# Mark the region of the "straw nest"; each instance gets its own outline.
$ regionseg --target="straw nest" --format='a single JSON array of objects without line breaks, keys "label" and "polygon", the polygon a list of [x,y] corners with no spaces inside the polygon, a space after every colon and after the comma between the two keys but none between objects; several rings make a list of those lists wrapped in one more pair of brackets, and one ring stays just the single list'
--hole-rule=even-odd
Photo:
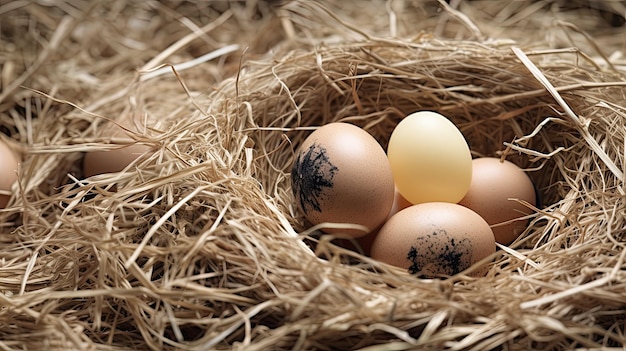
[{"label": "straw nest", "polygon": [[[625,77],[618,62],[606,59],[605,53],[537,45],[533,48],[505,39],[490,39],[462,13],[442,3],[391,3],[407,7],[401,11],[372,0],[370,14],[380,10],[388,16],[360,19],[350,8],[329,2],[326,7],[306,2],[290,2],[278,9],[266,2],[202,5],[115,2],[82,8],[79,2],[51,8],[45,3],[12,2],[0,7],[10,25],[2,31],[12,46],[3,48],[2,138],[23,155],[19,183],[2,218],[0,277],[0,349],[126,350],[131,349],[237,349],[254,350],[557,349],[619,347],[626,341],[624,302],[626,298],[624,172],[626,129]],[[396,122],[415,110],[436,110],[452,119],[463,132],[476,156],[503,156],[523,166],[537,185],[543,202],[529,218],[529,227],[523,237],[482,263],[490,268],[486,277],[472,278],[463,273],[445,280],[421,280],[337,245],[335,239],[310,230],[293,204],[289,175],[295,147],[316,127],[332,121],[346,121],[363,127],[384,145]],[[110,139],[104,130],[129,123],[131,140],[154,148],[122,172],[82,178],[81,161],[84,152],[115,148],[130,142],[126,139]],[[158,65],[188,62],[227,43],[241,44],[193,67]],[[409,34],[400,14],[425,15],[423,29]],[[442,7],[448,22],[437,36],[426,29],[442,20],[431,16]]]}]

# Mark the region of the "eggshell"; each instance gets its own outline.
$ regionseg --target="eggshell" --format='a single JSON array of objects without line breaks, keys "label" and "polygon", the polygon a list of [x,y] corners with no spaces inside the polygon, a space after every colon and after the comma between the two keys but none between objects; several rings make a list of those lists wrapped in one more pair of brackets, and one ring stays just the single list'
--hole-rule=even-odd
[{"label": "eggshell", "polygon": [[[83,160],[83,172],[85,177],[89,177],[100,174],[120,172],[139,157],[153,150],[149,145],[135,143],[125,130],[114,124],[104,124],[101,133],[103,138],[107,137],[112,138],[121,139],[129,145],[121,144],[117,147],[107,150],[90,151],[85,154]],[[123,127],[136,132],[137,128],[130,117],[120,122]]]},{"label": "eggshell", "polygon": [[428,202],[447,202],[456,203],[463,198],[469,187],[472,175],[471,156],[468,144],[459,129],[448,119],[440,114],[430,111],[420,111],[407,116],[395,127],[389,140],[387,152],[392,169],[396,186],[403,197],[413,204]]},{"label": "eggshell", "polygon": [[312,224],[329,223],[358,224],[365,227],[364,231],[355,227],[346,229],[329,228],[324,230],[329,233],[344,233],[356,238],[365,235],[380,226],[388,215],[394,201],[394,183],[389,162],[383,149],[377,141],[366,131],[354,125],[346,123],[330,123],[319,128],[305,139],[296,154],[296,158],[291,171],[292,189],[296,202],[306,217]]},{"label": "eggshell", "polygon": [[[429,278],[454,275],[468,268],[475,263],[494,253],[496,249],[494,235],[486,221],[475,212],[465,207],[455,204],[444,202],[430,202],[410,206],[393,215],[382,227],[372,242],[371,257],[377,260],[405,269],[410,273],[422,277]],[[480,275],[485,273],[484,269],[475,270],[473,275]]]},{"label": "eggshell", "polygon": [[[10,192],[14,183],[17,181],[17,172],[19,165],[18,159],[15,154],[4,142],[0,141],[0,190],[4,193]],[[0,194],[0,208],[5,208],[9,201],[11,196],[6,194]]]},{"label": "eggshell", "polygon": [[121,171],[143,154],[151,151],[151,147],[141,144],[130,144],[130,145],[103,151],[94,151],[86,153],[83,160],[83,168],[84,176],[88,177],[99,174],[112,173]]},{"label": "eggshell", "polygon": [[467,195],[458,203],[473,210],[483,217],[491,226],[497,242],[506,245],[510,244],[526,229],[528,221],[522,217],[532,214],[532,210],[515,200],[522,200],[533,206],[536,206],[536,194],[534,186],[531,180],[523,170],[513,163],[506,160],[502,161],[498,158],[485,157],[473,159],[473,176]]}]

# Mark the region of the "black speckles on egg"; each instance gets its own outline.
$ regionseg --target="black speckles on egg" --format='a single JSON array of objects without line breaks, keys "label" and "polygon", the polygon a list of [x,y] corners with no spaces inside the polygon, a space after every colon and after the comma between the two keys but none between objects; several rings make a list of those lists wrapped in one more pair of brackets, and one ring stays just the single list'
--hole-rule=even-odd
[{"label": "black speckles on egg", "polygon": [[466,238],[460,240],[451,238],[445,230],[437,230],[428,235],[417,237],[415,245],[410,247],[406,257],[411,263],[408,269],[409,273],[414,274],[418,274],[423,277],[432,277],[442,275],[454,275],[470,267],[472,263],[472,244],[470,240]]},{"label": "black speckles on egg", "polygon": [[333,187],[333,178],[338,170],[338,168],[330,162],[326,149],[318,144],[313,143],[309,148],[300,152],[297,157],[293,165],[291,173],[293,189],[293,193],[301,208],[306,213],[313,211],[321,212],[320,199],[325,189]]},{"label": "black speckles on egg", "polygon": [[488,223],[477,213],[459,204],[440,202],[431,202],[412,205],[398,212],[389,219],[378,232],[371,246],[371,257],[382,262],[401,268],[406,272],[420,278],[443,278],[461,273],[466,273],[470,276],[483,276],[488,272],[487,265],[473,266],[496,252],[495,237]]},{"label": "black speckles on egg", "polygon": [[408,270],[411,274],[415,274],[421,271],[421,266],[418,251],[416,247],[412,246],[411,246],[407,255],[407,260],[411,261],[412,263]]}]

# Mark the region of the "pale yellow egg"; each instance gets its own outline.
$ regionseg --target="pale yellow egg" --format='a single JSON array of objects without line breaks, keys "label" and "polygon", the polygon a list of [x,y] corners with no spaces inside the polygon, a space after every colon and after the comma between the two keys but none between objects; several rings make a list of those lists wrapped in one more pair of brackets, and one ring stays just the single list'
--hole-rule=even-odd
[{"label": "pale yellow egg", "polygon": [[445,202],[456,203],[464,197],[469,188],[472,175],[472,159],[469,147],[464,137],[458,128],[448,119],[440,114],[430,111],[420,111],[407,116],[395,127],[389,140],[387,153],[392,170],[396,186],[401,195],[413,204],[429,202]]}]

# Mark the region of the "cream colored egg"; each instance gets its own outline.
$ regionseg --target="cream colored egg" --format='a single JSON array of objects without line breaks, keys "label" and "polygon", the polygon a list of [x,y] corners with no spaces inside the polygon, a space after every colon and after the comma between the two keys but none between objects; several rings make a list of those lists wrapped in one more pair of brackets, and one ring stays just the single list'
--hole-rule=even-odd
[{"label": "cream colored egg", "polygon": [[[496,249],[494,235],[487,222],[475,212],[461,205],[444,202],[430,202],[410,206],[393,215],[383,226],[376,235],[371,245],[371,258],[405,269],[410,273],[422,277],[429,278],[454,275],[469,268],[474,264],[494,253]],[[481,275],[485,273],[484,267],[474,270],[473,275]]]},{"label": "cream colored egg", "polygon": [[445,202],[456,203],[464,197],[469,188],[472,175],[471,155],[469,147],[464,137],[460,131],[450,120],[438,113],[429,111],[422,111],[411,114],[400,121],[393,131],[388,144],[387,152],[393,173],[396,186],[403,197],[413,204],[428,202]]},{"label": "cream colored egg", "polygon": [[[361,237],[376,229],[383,223],[390,211],[394,200],[394,185],[390,165],[383,148],[369,133],[355,125],[344,123],[330,123],[319,128],[306,138],[298,150],[291,174],[293,194],[296,202],[308,220],[313,224],[326,223],[352,225],[352,228],[342,228],[334,229],[329,226],[324,231],[331,233],[342,232],[354,237]],[[354,224],[365,227],[357,230]]]},{"label": "cream colored egg", "polygon": [[523,218],[533,212],[530,208],[519,201],[525,202],[532,206],[536,206],[536,194],[534,186],[531,180],[523,170],[513,163],[506,160],[502,161],[498,158],[485,157],[473,159],[473,175],[469,191],[459,203],[473,210],[482,216],[492,227],[497,242],[506,245],[510,244],[527,228],[528,219]]}]

